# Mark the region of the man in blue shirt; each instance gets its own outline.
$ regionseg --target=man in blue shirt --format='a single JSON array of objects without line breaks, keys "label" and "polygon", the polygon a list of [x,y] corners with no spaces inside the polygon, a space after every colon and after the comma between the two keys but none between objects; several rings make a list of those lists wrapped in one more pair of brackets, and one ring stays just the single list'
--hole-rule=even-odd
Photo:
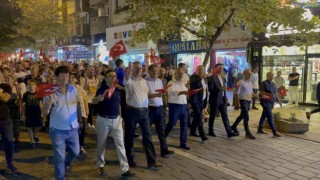
[{"label": "man in blue shirt", "polygon": [[281,134],[277,132],[274,123],[272,112],[276,99],[280,104],[281,107],[282,105],[277,95],[277,90],[275,84],[271,81],[273,81],[274,75],[272,72],[268,72],[267,75],[267,80],[266,80],[261,83],[259,93],[260,91],[260,102],[263,108],[263,111],[261,116],[257,133],[263,134],[267,134],[263,129],[265,118],[267,118],[268,122],[269,125],[273,133],[273,136],[277,137],[281,137]]},{"label": "man in blue shirt", "polygon": [[120,165],[121,172],[123,177],[130,177],[135,175],[129,171],[129,167],[128,162],[126,156],[126,152],[124,147],[123,136],[122,120],[120,116],[119,117],[120,111],[120,90],[116,88],[112,95],[111,95],[110,99],[105,98],[105,94],[106,90],[111,88],[116,80],[117,76],[114,70],[108,70],[105,74],[104,81],[101,85],[97,91],[96,95],[93,99],[93,104],[97,104],[97,108],[98,114],[96,123],[97,143],[97,149],[96,151],[97,155],[97,159],[98,173],[103,176],[104,170],[105,159],[104,161],[106,143],[109,132],[111,132],[115,143],[119,161]]},{"label": "man in blue shirt", "polygon": [[[65,180],[65,172],[68,171],[72,161],[74,159],[78,156],[80,150],[78,128],[79,128],[78,117],[78,98],[77,100],[78,93],[75,87],[68,84],[69,78],[69,70],[67,66],[60,66],[55,70],[55,74],[57,78],[57,84],[59,88],[56,92],[50,95],[44,97],[43,102],[42,115],[47,116],[50,112],[50,128],[49,133],[52,143],[54,157],[55,175],[55,180]],[[68,149],[68,154],[66,158],[66,149]]]}]

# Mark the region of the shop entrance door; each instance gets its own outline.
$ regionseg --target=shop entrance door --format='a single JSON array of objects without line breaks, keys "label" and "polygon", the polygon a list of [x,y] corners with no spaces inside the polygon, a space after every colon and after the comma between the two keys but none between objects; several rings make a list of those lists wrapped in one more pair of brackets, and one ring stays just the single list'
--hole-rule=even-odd
[{"label": "shop entrance door", "polygon": [[305,79],[304,84],[304,102],[308,104],[317,104],[318,102],[316,98],[317,89],[317,85],[320,80],[320,54],[309,54],[307,57],[306,65],[307,65],[306,71],[304,75]]}]

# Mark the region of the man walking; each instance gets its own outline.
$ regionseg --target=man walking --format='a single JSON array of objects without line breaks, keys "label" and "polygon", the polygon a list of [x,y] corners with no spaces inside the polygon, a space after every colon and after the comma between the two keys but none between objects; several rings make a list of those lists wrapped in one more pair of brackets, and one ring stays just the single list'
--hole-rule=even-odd
[{"label": "man walking", "polygon": [[297,107],[298,103],[298,99],[299,95],[298,93],[299,79],[300,74],[296,72],[296,67],[293,67],[292,69],[292,73],[290,73],[288,77],[289,83],[289,101],[288,105],[290,105],[294,103]]},{"label": "man walking", "polygon": [[256,106],[256,100],[258,96],[259,86],[259,77],[258,75],[259,67],[256,66],[255,68],[254,66],[251,74],[251,79],[253,91],[256,95],[257,96],[253,96],[252,99],[252,109],[257,110],[259,109]]},{"label": "man walking", "polygon": [[146,153],[148,168],[155,168],[162,167],[162,164],[156,163],[156,156],[154,146],[152,140],[150,124],[148,109],[148,87],[145,79],[141,78],[142,72],[142,66],[140,62],[137,61],[132,64],[129,64],[129,72],[125,76],[124,83],[126,90],[127,109],[127,113],[131,115],[127,117],[125,124],[125,147],[128,161],[130,167],[138,167],[134,159],[133,145],[134,131],[137,123],[139,123],[142,133],[143,138],[142,139],[143,145]]},{"label": "man walking", "polygon": [[210,94],[209,100],[210,106],[209,130],[209,135],[215,137],[216,137],[213,127],[215,118],[218,111],[220,112],[225,129],[229,138],[235,136],[239,134],[235,134],[230,127],[230,123],[228,117],[227,110],[227,106],[226,87],[224,81],[221,76],[223,68],[223,64],[216,64],[215,66],[216,74],[209,77],[208,80],[208,87]]},{"label": "man walking", "polygon": [[[42,114],[46,116],[50,113],[50,128],[49,133],[52,143],[54,157],[55,173],[55,180],[65,180],[65,172],[71,170],[69,169],[73,159],[75,159],[78,155],[80,150],[78,129],[79,129],[78,117],[78,113],[82,113],[77,111],[78,105],[78,98],[77,100],[78,93],[75,87],[68,84],[69,78],[69,70],[67,66],[59,66],[55,71],[55,75],[57,78],[57,84],[60,88],[54,94],[44,97],[43,102]],[[66,158],[66,149],[68,149],[68,154]]]},{"label": "man walking", "polygon": [[110,90],[117,78],[116,72],[113,70],[108,70],[105,74],[104,81],[101,85],[97,91],[96,95],[93,99],[93,104],[97,104],[97,109],[98,113],[96,125],[97,141],[97,151],[96,149],[97,156],[97,160],[98,172],[100,175],[104,175],[105,155],[106,142],[109,132],[112,134],[115,144],[119,160],[122,177],[130,177],[135,175],[129,171],[129,167],[124,146],[123,137],[122,118],[119,116],[120,112],[120,103],[121,97],[120,99],[121,90],[115,89],[114,93],[111,95],[110,99],[104,98],[105,92],[108,88]]},{"label": "man walking", "polygon": [[[205,136],[205,134],[203,128],[202,115],[205,102],[206,104],[207,92],[207,87],[204,79],[205,75],[204,66],[200,65],[196,67],[196,72],[191,76],[190,81],[190,89],[193,90],[197,89],[202,88],[203,90],[190,96],[190,101],[194,116],[190,130],[190,135],[193,136],[199,137],[200,136],[202,141],[205,141],[209,139]],[[196,132],[197,127],[198,128],[199,134],[199,136]]]},{"label": "man walking", "polygon": [[246,133],[245,137],[249,139],[255,139],[255,138],[252,134],[249,129],[249,114],[248,112],[250,108],[250,104],[253,96],[255,96],[255,92],[254,94],[252,87],[252,84],[250,80],[250,75],[251,73],[249,69],[248,69],[243,72],[243,74],[244,80],[243,80],[238,88],[238,90],[236,93],[238,94],[240,101],[241,112],[234,123],[231,127],[231,129],[235,132],[233,133],[239,134],[239,132],[237,129],[238,124],[240,123],[243,118],[244,122],[244,128]]},{"label": "man walking", "polygon": [[149,98],[149,111],[150,125],[155,124],[156,129],[158,136],[160,144],[161,152],[161,157],[167,157],[167,155],[171,155],[175,152],[168,150],[168,148],[164,131],[164,112],[163,101],[162,97],[163,93],[156,92],[155,90],[159,89],[163,89],[163,85],[162,81],[158,78],[157,79],[158,71],[158,67],[153,64],[148,67],[148,70],[149,76],[146,80],[149,92],[148,96]]},{"label": "man walking", "polygon": [[282,105],[277,95],[276,85],[272,82],[274,77],[274,75],[272,72],[268,72],[267,75],[267,80],[263,81],[260,86],[260,102],[263,108],[263,111],[261,116],[257,133],[263,134],[267,134],[263,129],[265,118],[267,118],[268,122],[269,125],[273,133],[274,138],[275,137],[281,137],[281,134],[277,132],[274,123],[272,111],[272,110],[277,99],[280,104],[281,107]]}]

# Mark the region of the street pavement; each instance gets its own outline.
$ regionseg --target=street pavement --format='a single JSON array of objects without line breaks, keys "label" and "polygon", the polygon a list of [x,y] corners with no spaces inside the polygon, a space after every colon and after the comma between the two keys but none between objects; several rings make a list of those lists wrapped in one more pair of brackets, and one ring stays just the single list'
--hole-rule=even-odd
[{"label": "street pavement", "polygon": [[[146,157],[142,146],[141,137],[135,139],[135,149],[136,155],[135,159],[139,166],[129,170],[136,174],[136,177],[130,179],[140,179],[144,180],[148,179],[172,180],[179,179],[183,180],[190,179],[203,180],[210,179],[214,179],[218,180],[223,179],[264,179],[268,180],[279,179],[287,180],[294,179],[300,180],[307,179],[320,179],[320,144],[318,139],[320,132],[319,114],[312,116],[310,123],[310,131],[304,135],[285,135],[280,138],[276,138],[272,137],[272,133],[265,135],[256,134],[257,126],[261,113],[261,106],[259,110],[250,110],[250,127],[253,133],[257,138],[254,140],[244,138],[244,132],[242,122],[238,128],[240,131],[240,136],[231,138],[227,137],[220,117],[216,118],[215,128],[217,137],[209,137],[209,141],[202,143],[199,138],[188,136],[188,144],[191,148],[190,152],[178,148],[179,142],[179,123],[167,139],[169,146],[176,153],[168,158],[161,158],[159,154],[160,152],[159,142],[153,126],[153,139],[157,153],[159,162],[164,164],[164,167],[154,170],[147,169]],[[0,170],[0,179],[54,179],[53,173],[52,154],[50,140],[46,133],[40,133],[40,144],[34,149],[29,148],[28,137],[27,132],[21,132],[21,142],[19,150],[14,157],[14,164],[18,167],[19,173],[12,175]],[[106,160],[105,171],[107,175],[102,177],[97,174],[95,153],[96,141],[94,130],[88,130],[88,134],[86,140],[86,157],[75,160],[72,166],[72,172],[67,179],[120,179],[120,170],[113,140],[109,136],[106,151]],[[307,107],[285,106],[281,108],[277,107],[274,112],[280,111],[284,118],[292,112],[296,113],[298,118],[302,120],[307,121],[305,117],[305,110],[313,109],[315,107]],[[230,106],[228,109],[230,121],[233,122],[240,112],[235,110]],[[4,154],[1,152],[1,157],[0,169],[5,169],[5,164],[3,158]],[[207,123],[204,128],[207,132]],[[138,130],[138,134],[142,133]]]}]

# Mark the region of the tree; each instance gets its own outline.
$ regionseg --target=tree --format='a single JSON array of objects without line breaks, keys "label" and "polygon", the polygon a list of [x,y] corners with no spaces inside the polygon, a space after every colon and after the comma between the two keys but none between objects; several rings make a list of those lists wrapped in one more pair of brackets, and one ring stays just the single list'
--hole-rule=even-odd
[{"label": "tree", "polygon": [[9,47],[13,47],[15,48],[25,46],[40,46],[45,45],[49,43],[50,39],[64,37],[68,36],[68,22],[62,22],[62,13],[61,8],[58,3],[54,3],[59,1],[47,0],[31,0],[27,1],[23,0],[4,0],[8,3],[0,3],[2,7],[3,6],[7,6],[8,9],[0,8],[6,10],[5,14],[1,10],[0,14],[2,18],[10,17],[8,20],[4,21],[1,20],[3,26],[7,28],[7,31],[2,31],[0,38],[0,42],[4,36],[7,40],[6,43],[0,43],[0,49],[4,49]]},{"label": "tree", "polygon": [[293,36],[295,38],[300,38],[299,42],[310,43],[314,43],[316,37],[319,37],[319,33],[311,31],[320,24],[317,16],[313,16],[311,20],[306,20],[303,15],[305,11],[302,6],[314,6],[316,3],[306,3],[302,5],[295,0],[245,0],[241,1],[237,0],[164,0],[161,1],[157,0],[127,0],[127,3],[133,4],[135,8],[132,12],[129,22],[144,22],[146,26],[135,33],[135,41],[153,40],[155,42],[167,35],[171,34],[178,31],[187,31],[208,44],[208,46],[203,64],[206,65],[209,59],[210,53],[215,41],[223,31],[228,29],[233,25],[237,25],[244,24],[254,32],[259,33],[263,33],[267,32],[267,25],[273,22],[273,27],[269,30],[276,33],[280,27],[297,29],[300,33]]}]

